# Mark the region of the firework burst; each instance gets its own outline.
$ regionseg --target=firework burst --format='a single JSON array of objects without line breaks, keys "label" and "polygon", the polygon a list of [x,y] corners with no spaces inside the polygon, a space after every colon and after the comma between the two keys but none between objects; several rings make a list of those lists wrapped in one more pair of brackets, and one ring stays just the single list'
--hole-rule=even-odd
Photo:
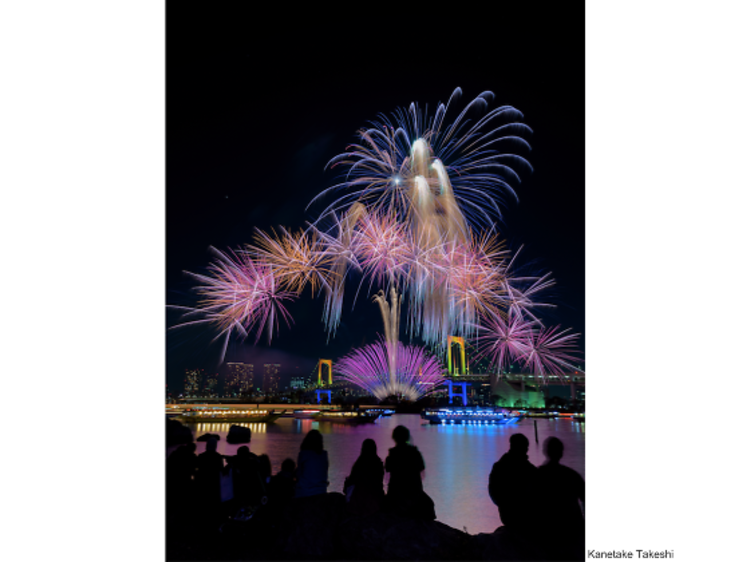
[{"label": "firework burst", "polygon": [[[398,108],[390,117],[383,115],[369,127],[359,132],[359,141],[329,162],[331,168],[341,167],[345,170],[344,181],[322,192],[313,201],[325,195],[340,191],[346,192],[327,207],[324,213],[344,209],[357,200],[370,208],[394,212],[399,219],[409,222],[421,207],[439,208],[446,221],[459,230],[465,231],[465,217],[479,225],[492,223],[490,211],[500,217],[496,198],[502,193],[517,197],[509,181],[520,181],[513,167],[532,168],[526,159],[504,148],[514,145],[530,149],[527,141],[518,135],[531,133],[530,128],[519,121],[524,116],[512,106],[502,106],[488,111],[489,103],[495,96],[490,92],[483,92],[468,104],[452,122],[448,116],[455,113],[454,107],[463,92],[456,87],[447,104],[440,104],[434,114],[423,111],[413,102],[408,109]],[[481,113],[485,114],[477,119],[471,117]]]},{"label": "firework burst", "polygon": [[578,360],[576,356],[577,352],[576,342],[579,336],[578,334],[568,333],[569,329],[561,330],[559,326],[552,328],[544,328],[539,330],[528,340],[529,348],[524,355],[525,366],[530,369],[533,373],[541,375],[545,379],[551,376],[556,376],[563,380],[564,373],[579,369],[572,363]]},{"label": "firework burst", "polygon": [[480,328],[480,334],[478,338],[479,348],[479,353],[486,357],[499,373],[513,362],[527,356],[531,350],[530,341],[533,336],[534,323],[512,312],[509,316],[504,317],[499,314],[494,314],[486,319],[485,323]]},{"label": "firework burst", "polygon": [[[543,376],[557,376],[571,364],[576,335],[543,326],[538,309],[551,306],[539,297],[555,283],[549,274],[538,276],[517,274],[518,253],[512,256],[498,240],[493,224],[504,198],[516,196],[511,184],[520,181],[516,168],[531,169],[526,159],[511,150],[515,147],[530,148],[520,135],[530,133],[519,111],[508,105],[489,110],[492,92],[483,92],[462,109],[456,106],[462,90],[456,88],[446,105],[439,104],[434,114],[413,105],[383,116],[358,133],[359,140],[329,162],[330,167],[343,171],[343,181],[321,192],[312,202],[330,195],[337,197],[305,231],[256,232],[254,244],[237,253],[220,253],[205,275],[193,274],[201,299],[195,308],[173,307],[186,311],[187,324],[206,322],[217,328],[226,341],[233,332],[245,337],[255,329],[257,341],[265,331],[270,341],[280,319],[291,320],[282,302],[300,295],[309,284],[312,294],[324,294],[323,320],[330,336],[340,324],[346,281],[355,274],[361,275],[354,302],[365,282],[386,290],[376,298],[388,323],[386,292],[403,292],[409,332],[435,348],[445,346],[448,336],[477,337],[484,355],[488,356],[500,372],[511,361],[520,360]],[[394,391],[402,353],[397,328],[378,349],[390,349],[387,390]],[[370,357],[369,377],[375,381],[375,364],[382,359],[373,348],[359,358]]]},{"label": "firework burst", "polygon": [[271,236],[260,230],[256,230],[256,245],[248,247],[248,251],[256,255],[259,261],[272,268],[275,276],[284,288],[300,295],[309,282],[313,294],[321,287],[330,288],[333,273],[331,266],[333,261],[331,252],[324,246],[319,237],[316,230],[311,230],[309,234],[301,230],[296,233],[292,233],[281,227],[279,236],[274,232]]},{"label": "firework burst", "polygon": [[[435,357],[428,354],[423,348],[416,346],[406,346],[397,341],[395,350],[382,340],[353,351],[334,365],[334,371],[340,378],[358,386],[381,400],[394,395],[401,398],[414,401],[430,393],[444,381],[441,364]],[[396,358],[392,363],[391,357]]]},{"label": "firework burst", "polygon": [[188,273],[199,283],[195,291],[201,296],[196,308],[180,307],[172,307],[185,312],[184,319],[177,327],[204,323],[212,325],[218,329],[218,334],[215,339],[224,336],[224,342],[221,355],[223,360],[229,337],[235,333],[245,338],[254,330],[256,334],[256,344],[265,330],[270,343],[274,331],[278,332],[279,317],[289,325],[292,319],[282,302],[293,299],[295,294],[281,289],[271,266],[256,261],[246,252],[224,252],[211,248],[218,258],[208,266],[207,274]]}]

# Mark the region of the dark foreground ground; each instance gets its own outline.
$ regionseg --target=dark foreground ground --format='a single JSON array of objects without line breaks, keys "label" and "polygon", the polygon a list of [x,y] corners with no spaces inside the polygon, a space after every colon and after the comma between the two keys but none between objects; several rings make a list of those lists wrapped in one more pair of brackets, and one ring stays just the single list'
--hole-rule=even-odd
[{"label": "dark foreground ground", "polygon": [[347,513],[345,498],[341,493],[330,493],[325,495],[295,500],[281,512],[264,517],[259,514],[246,522],[206,520],[186,506],[178,511],[168,509],[167,530],[167,560],[550,560],[583,559],[583,549],[561,552],[559,545],[540,536],[520,536],[501,526],[493,533],[472,535],[436,521],[420,521],[381,513],[365,516],[352,516]]}]

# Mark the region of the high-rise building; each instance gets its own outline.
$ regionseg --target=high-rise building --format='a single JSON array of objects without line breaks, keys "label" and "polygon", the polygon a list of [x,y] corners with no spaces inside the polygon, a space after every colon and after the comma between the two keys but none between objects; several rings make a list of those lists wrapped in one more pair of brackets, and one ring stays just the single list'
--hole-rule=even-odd
[{"label": "high-rise building", "polygon": [[224,391],[225,396],[232,397],[248,396],[252,394],[253,384],[253,364],[247,364],[239,362],[232,362],[227,364],[227,372],[225,380]]},{"label": "high-rise building", "polygon": [[206,378],[206,382],[204,388],[203,395],[206,397],[218,397],[218,373],[213,373]]},{"label": "high-rise building", "polygon": [[184,384],[184,397],[197,397],[200,393],[202,378],[203,380],[203,369],[187,369]]},{"label": "high-rise building", "polygon": [[280,364],[264,364],[263,387],[263,392],[267,395],[275,394],[279,391],[280,375]]}]

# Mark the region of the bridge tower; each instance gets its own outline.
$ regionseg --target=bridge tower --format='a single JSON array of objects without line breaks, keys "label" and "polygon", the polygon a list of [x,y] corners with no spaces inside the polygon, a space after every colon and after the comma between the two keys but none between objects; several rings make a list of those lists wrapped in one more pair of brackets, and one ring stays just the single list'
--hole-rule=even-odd
[{"label": "bridge tower", "polygon": [[316,389],[315,391],[317,402],[319,405],[321,402],[321,394],[327,394],[328,398],[328,403],[331,404],[332,400],[331,396],[332,394],[331,390],[326,390]]},{"label": "bridge tower", "polygon": [[[448,336],[447,343],[447,351],[448,373],[450,376],[463,375],[467,374],[465,351],[465,342],[463,337],[455,336]],[[458,372],[454,372],[454,367],[452,359],[452,350],[456,343],[460,348],[460,368]]]},{"label": "bridge tower", "polygon": [[328,369],[328,385],[330,386],[332,383],[332,360],[328,359],[319,359],[318,368],[318,379],[317,384],[319,387],[323,385],[322,378],[322,369],[323,365],[327,365]]}]

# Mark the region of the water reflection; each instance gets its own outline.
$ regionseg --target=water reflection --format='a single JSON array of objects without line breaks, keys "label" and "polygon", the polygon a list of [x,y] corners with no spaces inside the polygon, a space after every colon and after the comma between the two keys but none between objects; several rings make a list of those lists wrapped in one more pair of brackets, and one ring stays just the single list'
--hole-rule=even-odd
[{"label": "water reflection", "polygon": [[[393,444],[391,434],[396,425],[404,425],[410,430],[412,443],[420,449],[426,464],[424,488],[435,502],[438,520],[461,530],[465,526],[470,533],[493,532],[500,524],[497,509],[488,496],[487,485],[492,466],[508,449],[508,439],[512,433],[523,433],[530,440],[529,459],[536,467],[546,462],[541,447],[546,437],[555,436],[563,440],[565,451],[562,463],[574,469],[585,478],[585,423],[561,419],[538,419],[535,427],[534,420],[526,419],[514,425],[473,424],[458,426],[424,424],[419,415],[395,415],[378,419],[374,424],[350,425],[304,419],[282,418],[271,424],[236,424],[250,427],[252,434],[250,448],[253,453],[269,455],[275,474],[285,458],[297,459],[302,438],[311,429],[318,429],[323,435],[325,448],[329,454],[329,491],[343,492],[343,483],[359,453],[363,439],[370,438],[376,442],[378,454],[384,460]],[[226,439],[231,423],[202,423],[190,425],[196,438],[206,432],[220,435],[218,453],[233,456],[241,445],[227,444]],[[197,454],[205,451],[205,442],[197,442]]]},{"label": "water reflection", "polygon": [[196,438],[205,433],[228,433],[231,426],[234,425],[250,428],[252,433],[266,433],[266,423],[251,423],[241,422],[231,423],[225,422],[221,423],[215,422],[210,423],[206,422],[200,422],[202,423],[191,424],[187,424],[193,429],[196,434]]}]

